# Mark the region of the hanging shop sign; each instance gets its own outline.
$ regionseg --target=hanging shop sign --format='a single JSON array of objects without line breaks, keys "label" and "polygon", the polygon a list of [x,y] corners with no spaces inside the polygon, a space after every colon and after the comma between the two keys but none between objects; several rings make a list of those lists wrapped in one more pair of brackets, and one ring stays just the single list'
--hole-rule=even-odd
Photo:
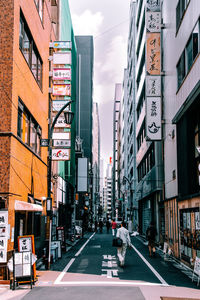
[{"label": "hanging shop sign", "polygon": [[52,149],[52,160],[61,161],[66,161],[70,160],[70,149]]},{"label": "hanging shop sign", "polygon": [[69,51],[65,52],[54,52],[53,55],[53,64],[56,65],[71,65],[71,52]]},{"label": "hanging shop sign", "polygon": [[146,48],[146,70],[148,75],[160,75],[161,69],[161,60],[160,41],[160,33],[147,33]]},{"label": "hanging shop sign", "polygon": [[146,76],[146,96],[149,97],[161,96],[161,76]]},{"label": "hanging shop sign", "polygon": [[71,84],[54,84],[53,87],[53,95],[56,96],[71,96]]},{"label": "hanging shop sign", "polygon": [[54,69],[53,70],[53,78],[54,82],[56,80],[71,80],[71,68],[56,68]]},{"label": "hanging shop sign", "polygon": [[146,13],[146,28],[147,32],[161,32],[161,12],[153,12],[149,11],[147,12]]},{"label": "hanging shop sign", "polygon": [[71,146],[71,140],[67,140],[66,138],[66,140],[62,139],[61,140],[57,139],[55,140],[53,140],[53,145],[54,147],[65,148],[70,148]]},{"label": "hanging shop sign", "polygon": [[161,140],[161,98],[159,97],[147,97],[146,100],[146,127],[147,137],[151,140]]},{"label": "hanging shop sign", "polygon": [[71,135],[71,133],[69,132],[56,132],[58,133],[53,133],[53,137],[52,137],[54,141],[54,139],[58,140],[62,139],[67,140],[65,139],[70,139]]},{"label": "hanging shop sign", "polygon": [[[61,110],[60,109],[69,101],[55,100],[53,101],[52,102],[52,110],[53,112],[57,112]],[[68,106],[63,110],[65,111],[69,111],[69,106]]]},{"label": "hanging shop sign", "polygon": [[40,142],[40,146],[43,147],[48,147],[49,143],[49,139],[41,139]]},{"label": "hanging shop sign", "polygon": [[154,11],[160,11],[161,7],[160,4],[160,0],[147,0],[146,5],[147,10]]},{"label": "hanging shop sign", "polygon": [[54,42],[53,43],[53,48],[56,49],[72,49],[72,45],[71,41],[56,41]]}]

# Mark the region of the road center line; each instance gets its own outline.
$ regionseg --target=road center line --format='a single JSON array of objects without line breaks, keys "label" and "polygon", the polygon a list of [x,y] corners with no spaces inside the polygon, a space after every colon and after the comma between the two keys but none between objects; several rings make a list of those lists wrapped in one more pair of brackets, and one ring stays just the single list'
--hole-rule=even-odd
[{"label": "road center line", "polygon": [[[75,259],[76,258],[72,258],[69,262],[65,267],[63,270],[54,282],[54,284],[61,284],[61,281],[64,276],[73,263],[74,263]],[[75,255],[75,257],[78,257],[84,248],[95,234],[95,231],[90,237],[84,244],[80,249]]]},{"label": "road center line", "polygon": [[169,286],[167,283],[161,276],[153,267],[144,257],[131,243],[131,246],[140,257],[149,268],[159,280],[163,285]]}]

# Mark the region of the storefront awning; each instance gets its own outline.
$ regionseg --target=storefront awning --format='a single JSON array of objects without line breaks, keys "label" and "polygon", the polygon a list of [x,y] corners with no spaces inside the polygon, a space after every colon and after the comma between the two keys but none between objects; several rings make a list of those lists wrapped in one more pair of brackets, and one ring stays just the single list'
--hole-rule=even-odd
[{"label": "storefront awning", "polygon": [[26,202],[17,200],[15,200],[15,210],[18,211],[41,211],[41,212],[43,211],[43,207],[39,205]]}]

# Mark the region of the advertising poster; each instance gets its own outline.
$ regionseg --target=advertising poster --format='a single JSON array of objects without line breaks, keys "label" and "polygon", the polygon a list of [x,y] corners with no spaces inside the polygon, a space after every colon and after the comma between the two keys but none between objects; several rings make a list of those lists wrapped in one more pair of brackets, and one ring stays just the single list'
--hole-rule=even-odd
[{"label": "advertising poster", "polygon": [[161,7],[160,4],[160,0],[147,0],[146,5],[147,10],[154,11],[160,11]]}]

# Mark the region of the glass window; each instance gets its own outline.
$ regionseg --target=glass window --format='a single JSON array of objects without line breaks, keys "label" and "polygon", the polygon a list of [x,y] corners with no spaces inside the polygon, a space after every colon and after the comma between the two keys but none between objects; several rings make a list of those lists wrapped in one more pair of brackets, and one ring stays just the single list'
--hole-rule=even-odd
[{"label": "glass window", "polygon": [[30,65],[30,40],[27,33],[26,32],[25,30],[24,34],[22,47],[22,51],[28,64]]},{"label": "glass window", "polygon": [[187,72],[189,71],[192,65],[193,61],[193,44],[192,37],[191,37],[186,47],[186,51],[187,63]]},{"label": "glass window", "polygon": [[32,50],[32,60],[31,69],[35,78],[37,79],[37,58],[34,48]]},{"label": "glass window", "polygon": [[38,58],[38,78],[37,79],[40,86],[42,86],[42,64],[40,58]]},{"label": "glass window", "polygon": [[43,0],[39,0],[39,8],[38,12],[41,20],[43,21]]},{"label": "glass window", "polygon": [[30,122],[28,114],[25,111],[23,114],[23,121],[24,125],[23,132],[23,141],[27,144],[29,145],[30,137]]},{"label": "glass window", "polygon": [[193,44],[193,62],[196,57],[199,51],[199,22],[198,22],[192,34]]},{"label": "glass window", "polygon": [[35,124],[31,119],[30,130],[30,146],[35,152],[36,150],[36,129]]},{"label": "glass window", "polygon": [[185,76],[185,52],[183,52],[177,66],[177,70],[178,82],[178,88],[179,88]]},{"label": "glass window", "polygon": [[17,135],[20,137],[22,137],[22,111],[18,106],[18,121],[17,125],[18,123],[17,130]]}]

